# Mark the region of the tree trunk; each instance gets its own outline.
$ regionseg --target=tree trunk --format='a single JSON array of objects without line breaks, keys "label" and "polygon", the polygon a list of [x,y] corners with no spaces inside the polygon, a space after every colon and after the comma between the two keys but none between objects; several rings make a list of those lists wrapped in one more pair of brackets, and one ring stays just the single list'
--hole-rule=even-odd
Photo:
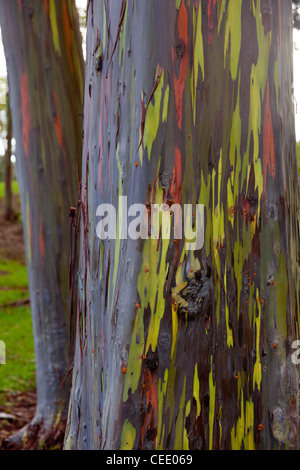
[{"label": "tree trunk", "polygon": [[69,315],[71,307],[69,285],[70,226],[69,215],[71,206],[76,205],[78,193],[78,169],[81,165],[82,141],[82,117],[83,61],[77,14],[74,2],[70,0],[26,0],[20,1],[2,0],[0,4],[0,17],[8,71],[14,132],[16,140],[17,172],[20,190],[34,332],[36,359],[36,375],[38,402],[36,415],[32,423],[13,440],[13,444],[20,444],[20,438],[27,440],[28,447],[42,439],[47,447],[62,438],[70,389],[68,381],[63,382],[69,369],[72,352],[69,341],[70,331]]},{"label": "tree trunk", "polygon": [[[298,201],[292,86],[292,2],[272,0],[204,0],[200,1],[122,0],[109,2],[89,1],[88,18],[80,258],[76,353],[65,447],[71,449],[248,449],[299,448],[299,401],[298,370],[292,359],[292,343],[299,338]],[[205,235],[202,249],[190,251],[184,239],[133,240],[113,239],[99,240],[96,234],[98,205],[110,203],[116,208],[119,229],[124,229],[126,220],[119,203],[119,196],[128,196],[128,204],[201,204],[205,205]]]},{"label": "tree trunk", "polygon": [[6,129],[7,137],[7,149],[5,155],[4,173],[5,179],[5,216],[6,220],[12,220],[14,216],[13,204],[12,193],[12,176],[13,178],[12,169],[12,164],[11,160],[12,154],[12,123],[10,106],[9,99],[9,93],[7,93],[6,115],[7,123],[7,131]]}]

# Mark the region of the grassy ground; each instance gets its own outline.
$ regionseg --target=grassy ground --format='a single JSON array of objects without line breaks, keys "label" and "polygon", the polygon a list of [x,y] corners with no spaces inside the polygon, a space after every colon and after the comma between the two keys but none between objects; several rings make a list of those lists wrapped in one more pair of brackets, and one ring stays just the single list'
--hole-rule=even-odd
[{"label": "grassy ground", "polygon": [[0,365],[0,413],[11,415],[10,419],[0,419],[0,449],[5,448],[5,439],[16,432],[25,425],[30,422],[34,415],[36,406],[35,379],[35,359],[31,316],[29,298],[27,270],[25,263],[25,255],[22,226],[20,214],[20,201],[17,182],[13,182],[13,206],[16,216],[11,222],[4,219],[4,184],[0,181],[0,341],[4,341],[6,348],[6,364]]},{"label": "grassy ground", "polygon": [[[14,231],[14,238],[10,237],[11,231],[11,227],[1,233],[2,239],[7,235],[5,242],[7,245],[7,251],[1,249],[0,264],[0,340],[4,341],[6,345],[6,365],[0,365],[0,392],[24,392],[28,390],[34,390],[35,386],[35,364],[32,325],[29,302],[27,270],[24,261],[24,256],[20,256],[20,247],[16,253],[16,259],[11,259],[11,254],[16,243],[16,238],[19,234],[18,246],[23,245],[23,239],[21,222],[17,220],[12,223]],[[0,182],[0,225],[5,226],[3,219],[3,201],[4,185]],[[18,185],[14,181],[13,188],[16,195],[14,201],[16,210],[19,211],[19,198],[17,197]]]},{"label": "grassy ground", "polygon": [[25,263],[25,257],[22,224],[20,218],[20,199],[18,193],[18,185],[14,181],[13,188],[14,198],[13,202],[15,211],[17,215],[13,221],[9,222],[4,219],[4,184],[0,182],[0,341],[4,341],[6,348],[6,365],[0,365],[0,412],[12,416],[10,420],[0,419],[0,450],[5,439],[31,421],[34,415],[36,405],[35,382],[35,359],[32,326],[29,299],[27,269]]},{"label": "grassy ground", "polygon": [[34,350],[30,307],[26,305],[29,296],[28,291],[28,283],[26,267],[15,261],[9,261],[0,261],[0,339],[6,343],[6,365],[0,365],[0,391],[21,391],[34,390],[35,386],[35,369]]},{"label": "grassy ground", "polygon": [[[2,200],[4,196],[5,190],[4,182],[0,182],[0,200]],[[12,187],[13,193],[13,194],[17,195],[18,193],[18,185],[17,181],[13,181]]]},{"label": "grassy ground", "polygon": [[298,170],[298,175],[300,175],[300,141],[298,142],[297,143],[297,154]]}]

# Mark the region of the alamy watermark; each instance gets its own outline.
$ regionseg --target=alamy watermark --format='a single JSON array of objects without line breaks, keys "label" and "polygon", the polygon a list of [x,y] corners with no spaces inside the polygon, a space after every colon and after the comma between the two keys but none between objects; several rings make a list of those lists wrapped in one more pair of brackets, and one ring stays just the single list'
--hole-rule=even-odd
[{"label": "alamy watermark", "polygon": [[127,196],[120,196],[118,210],[111,204],[103,204],[98,207],[96,212],[96,216],[101,218],[96,228],[97,237],[102,240],[108,239],[113,240],[119,239],[144,240],[150,238],[155,240],[162,239],[170,239],[172,230],[173,234],[174,240],[178,240],[185,239],[185,246],[188,251],[200,250],[204,244],[204,204],[185,204],[183,207],[179,204],[165,203],[161,205],[157,204],[151,204],[147,205],[139,204],[135,204],[128,206],[128,200]]},{"label": "alamy watermark", "polygon": [[292,355],[292,363],[295,365],[299,365],[300,363],[300,340],[295,340],[292,344],[292,349],[296,349],[296,350]]}]

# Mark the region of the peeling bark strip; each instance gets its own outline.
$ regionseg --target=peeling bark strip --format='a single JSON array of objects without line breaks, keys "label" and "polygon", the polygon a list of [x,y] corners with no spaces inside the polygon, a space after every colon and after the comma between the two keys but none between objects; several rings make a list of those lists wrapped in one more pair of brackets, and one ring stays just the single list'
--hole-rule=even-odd
[{"label": "peeling bark strip", "polygon": [[[292,342],[299,337],[299,295],[298,258],[299,234],[297,220],[298,200],[293,108],[291,99],[292,81],[292,13],[290,1],[236,0],[187,1],[131,0],[99,1],[88,12],[87,84],[85,92],[85,138],[83,160],[83,187],[88,183],[86,223],[81,225],[81,250],[79,308],[81,329],[78,333],[66,443],[68,449],[251,449],[299,448],[299,403],[298,370],[291,360]],[[95,235],[96,209],[102,203],[112,203],[121,215],[118,200],[125,194],[133,204],[206,204],[205,246],[200,252],[185,251],[185,240],[99,241]],[[100,37],[104,71],[109,66],[108,78],[96,72],[93,52]],[[121,11],[121,22],[115,12]],[[89,96],[89,84],[94,92]]]},{"label": "peeling bark strip", "polygon": [[[12,445],[20,445],[20,438],[24,438],[26,446],[38,446],[40,438],[50,445],[54,444],[51,433],[60,431],[57,435],[62,441],[70,389],[70,379],[60,388],[70,366],[69,313],[71,308],[68,278],[68,259],[70,251],[69,226],[68,218],[70,207],[77,203],[77,169],[81,167],[82,138],[82,121],[80,117],[83,91],[83,63],[81,41],[74,2],[70,0],[24,0],[20,1],[2,0],[0,4],[0,18],[8,69],[13,126],[17,144],[17,168],[23,217],[35,342],[38,404],[36,415],[32,424],[13,439]],[[76,285],[73,280],[72,289]]]}]

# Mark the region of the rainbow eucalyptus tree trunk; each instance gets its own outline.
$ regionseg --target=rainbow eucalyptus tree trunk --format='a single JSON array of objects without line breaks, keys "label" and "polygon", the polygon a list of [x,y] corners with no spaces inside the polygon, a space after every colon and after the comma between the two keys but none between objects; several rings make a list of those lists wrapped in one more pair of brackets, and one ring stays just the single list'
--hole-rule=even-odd
[{"label": "rainbow eucalyptus tree trunk", "polygon": [[[72,449],[214,449],[299,448],[299,396],[297,367],[292,363],[292,343],[299,338],[299,309],[297,205],[298,201],[292,87],[292,1],[228,0],[193,1],[129,0],[106,2],[89,2],[88,17],[81,238],[77,340],[75,363],[65,446]],[[96,235],[98,205],[110,203],[117,209],[117,231],[124,230],[126,218],[119,201],[119,196],[128,196],[128,204],[196,204],[205,204],[205,239],[203,248],[194,251],[188,250],[184,239],[133,240],[120,238],[99,240]]]},{"label": "rainbow eucalyptus tree trunk", "polygon": [[55,427],[59,430],[63,429],[70,388],[67,382],[60,388],[69,368],[69,324],[70,302],[69,279],[70,231],[69,215],[70,207],[76,203],[78,191],[78,168],[81,164],[82,142],[82,110],[83,64],[81,42],[75,6],[72,0],[19,1],[3,0],[0,4],[0,17],[8,70],[14,133],[16,138],[17,171],[20,190],[28,269],[35,342],[38,404],[36,415],[30,427],[19,435],[17,441],[22,436],[30,442],[38,434],[44,434],[43,439],[47,441],[49,432]]}]

